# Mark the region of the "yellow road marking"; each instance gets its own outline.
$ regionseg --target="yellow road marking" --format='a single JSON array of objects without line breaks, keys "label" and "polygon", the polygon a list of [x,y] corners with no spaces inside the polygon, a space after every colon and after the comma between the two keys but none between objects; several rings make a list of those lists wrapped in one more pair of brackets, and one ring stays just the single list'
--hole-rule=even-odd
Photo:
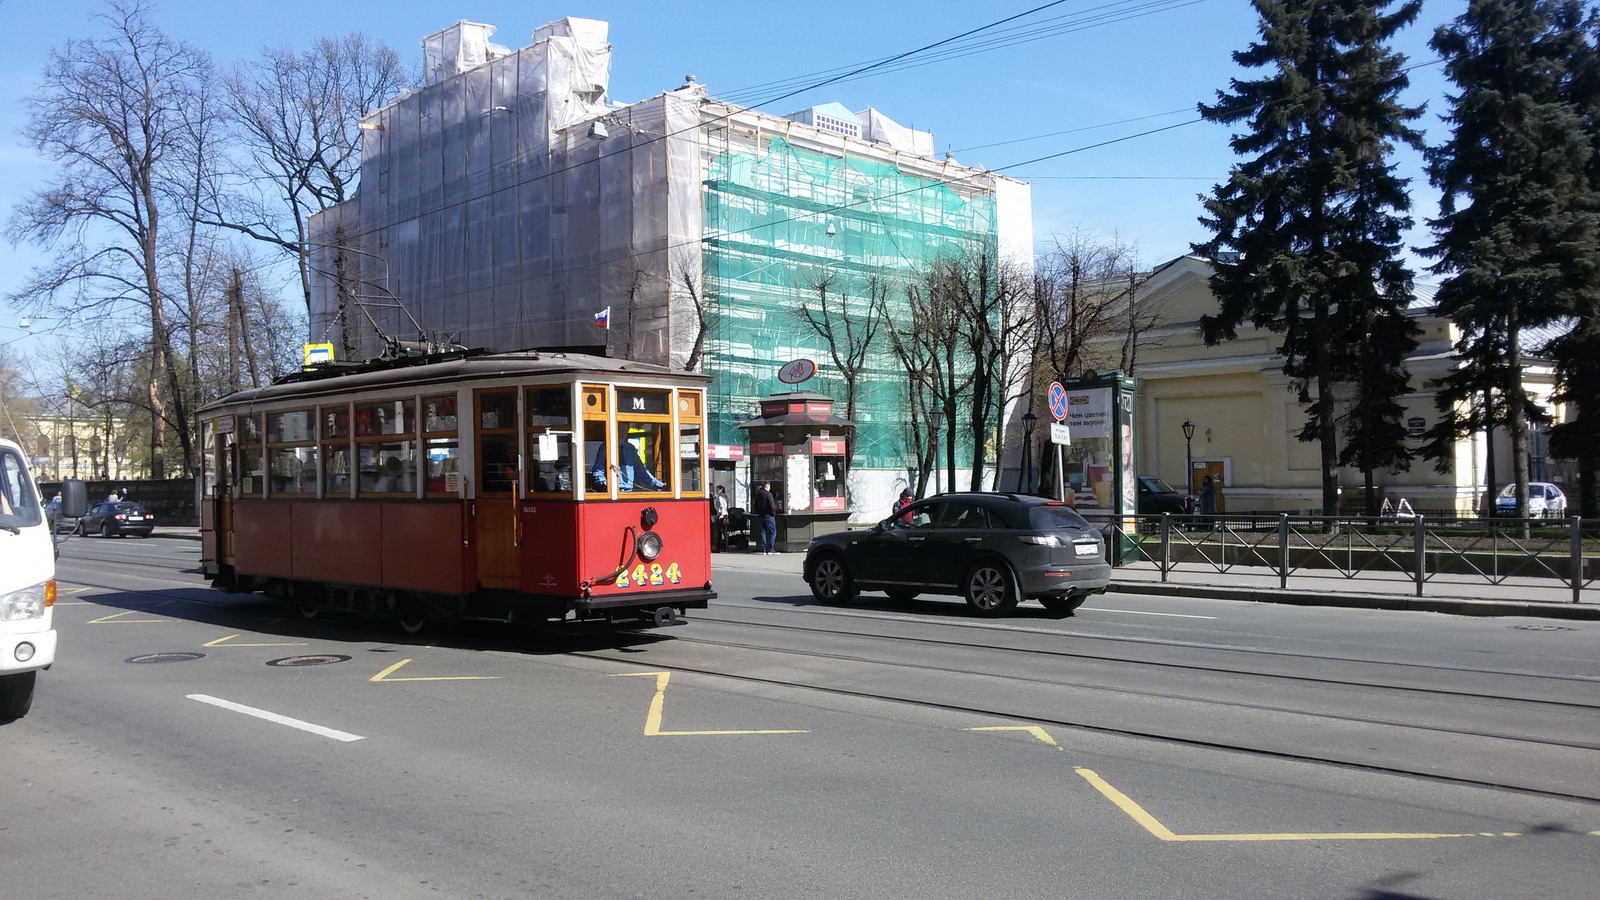
[{"label": "yellow road marking", "polygon": [[62,601],[58,600],[54,605],[58,606],[75,605],[101,605],[90,601]]},{"label": "yellow road marking", "polygon": [[664,731],[660,729],[664,706],[664,695],[671,673],[667,672],[645,672],[643,673],[617,673],[610,677],[656,677],[656,691],[651,703],[644,731],[644,736],[696,736],[729,735],[793,734],[808,733],[802,730],[722,730],[700,731]]},{"label": "yellow road marking", "polygon": [[394,672],[412,661],[409,657],[390,666],[371,678],[370,682],[412,682],[435,681],[482,680],[498,680],[500,676],[446,676],[388,677]]},{"label": "yellow road marking", "polygon": [[230,643],[233,639],[242,636],[239,634],[232,634],[203,644],[204,647],[217,647],[225,644],[231,647],[263,647],[286,646],[308,646],[305,642],[257,643]]},{"label": "yellow road marking", "polygon": [[129,610],[123,612],[106,616],[89,621],[85,624],[127,624],[150,623],[169,623],[173,620],[165,619],[122,619],[121,617],[135,614],[139,610]]},{"label": "yellow road marking", "polygon": [[1176,834],[1162,824],[1133,800],[1113,787],[1092,770],[1082,767],[1075,767],[1075,771],[1151,834],[1163,841],[1176,842],[1273,842],[1331,840],[1407,840],[1474,837],[1519,837],[1517,832],[1441,833],[1366,832],[1226,834]]},{"label": "yellow road marking", "polygon": [[969,731],[989,732],[1004,731],[1026,731],[1042,742],[1064,751],[1064,747],[1060,746],[1041,726],[990,726],[988,727],[977,727],[965,729]]}]

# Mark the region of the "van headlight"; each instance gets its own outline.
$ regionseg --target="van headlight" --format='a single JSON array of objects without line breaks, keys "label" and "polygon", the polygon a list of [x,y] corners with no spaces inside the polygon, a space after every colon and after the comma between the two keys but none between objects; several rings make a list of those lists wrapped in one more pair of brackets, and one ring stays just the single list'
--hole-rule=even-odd
[{"label": "van headlight", "polygon": [[53,600],[53,582],[47,582],[0,595],[0,621],[16,621],[43,618],[46,610]]}]

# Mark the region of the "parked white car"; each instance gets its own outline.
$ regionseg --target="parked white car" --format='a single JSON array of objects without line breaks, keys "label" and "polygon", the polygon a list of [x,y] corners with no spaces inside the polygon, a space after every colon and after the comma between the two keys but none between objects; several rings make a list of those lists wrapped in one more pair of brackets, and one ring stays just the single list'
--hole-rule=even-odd
[{"label": "parked white car", "polygon": [[[1528,486],[1528,517],[1532,519],[1546,519],[1565,518],[1567,514],[1567,499],[1563,491],[1555,484],[1540,482],[1530,482]],[[1512,483],[1505,486],[1497,497],[1495,507],[1496,516],[1514,517],[1516,513],[1516,485]]]}]

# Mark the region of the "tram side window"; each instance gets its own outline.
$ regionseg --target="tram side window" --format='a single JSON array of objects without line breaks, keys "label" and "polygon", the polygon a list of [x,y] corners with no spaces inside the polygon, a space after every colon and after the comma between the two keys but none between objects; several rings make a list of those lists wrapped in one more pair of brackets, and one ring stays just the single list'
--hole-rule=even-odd
[{"label": "tram side window", "polygon": [[237,436],[240,459],[240,496],[245,497],[262,497],[265,481],[265,462],[261,428],[257,415],[238,417],[235,432]]},{"label": "tram side window", "polygon": [[348,406],[324,407],[319,411],[321,425],[322,453],[324,465],[324,497],[349,497],[351,490],[351,463],[352,457],[350,445],[349,412]]},{"label": "tram side window", "polygon": [[526,393],[525,417],[527,422],[526,458],[530,461],[532,479],[529,486],[530,493],[569,494],[573,489],[571,388],[567,386],[545,388],[529,388]]},{"label": "tram side window", "polygon": [[681,476],[681,494],[703,496],[705,492],[703,477],[704,453],[703,412],[704,394],[698,391],[680,390],[677,396],[677,406],[679,421],[678,451]]},{"label": "tram side window", "polygon": [[201,454],[202,474],[202,495],[207,498],[215,498],[217,491],[218,472],[217,467],[217,445],[216,422],[207,420],[202,426],[202,450]]},{"label": "tram side window", "polygon": [[355,424],[360,494],[415,495],[416,441],[387,439],[393,436],[407,435],[412,426],[413,404],[409,399],[358,405],[355,410]]},{"label": "tram side window", "polygon": [[316,419],[312,410],[270,414],[266,417],[267,431],[269,482],[269,496],[289,495],[310,496],[315,494],[317,488],[318,450],[314,440]]},{"label": "tram side window", "polygon": [[425,493],[430,496],[456,495],[460,489],[460,447],[457,429],[456,397],[452,395],[423,398],[423,425],[425,437],[425,449],[423,463],[425,467]]}]

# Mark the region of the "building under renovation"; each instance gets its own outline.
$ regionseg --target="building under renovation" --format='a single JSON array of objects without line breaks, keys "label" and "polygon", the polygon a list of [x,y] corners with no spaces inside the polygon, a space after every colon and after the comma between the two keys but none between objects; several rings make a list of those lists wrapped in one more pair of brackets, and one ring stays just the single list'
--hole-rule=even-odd
[{"label": "building under renovation", "polygon": [[[1024,261],[1032,256],[1031,202],[1028,185],[935,155],[932,134],[901,126],[873,108],[858,113],[833,103],[779,117],[720,102],[694,81],[632,104],[614,104],[607,91],[611,49],[605,22],[568,17],[536,29],[531,45],[515,51],[490,42],[494,26],[461,22],[425,39],[425,84],[365,118],[360,184],[355,199],[313,217],[316,273],[310,339],[335,343],[339,357],[376,357],[387,339],[429,339],[497,349],[607,344],[614,354],[712,374],[712,442],[740,444],[736,423],[754,416],[759,398],[788,388],[777,380],[778,367],[797,358],[814,359],[821,372],[803,387],[845,400],[825,345],[795,311],[823,277],[854,303],[866,304],[867,279],[900,286],[940,254],[978,245]],[[859,396],[856,468],[905,471],[903,376],[896,377],[885,352],[883,377],[868,378]],[[861,502],[892,495],[862,483]]]}]

